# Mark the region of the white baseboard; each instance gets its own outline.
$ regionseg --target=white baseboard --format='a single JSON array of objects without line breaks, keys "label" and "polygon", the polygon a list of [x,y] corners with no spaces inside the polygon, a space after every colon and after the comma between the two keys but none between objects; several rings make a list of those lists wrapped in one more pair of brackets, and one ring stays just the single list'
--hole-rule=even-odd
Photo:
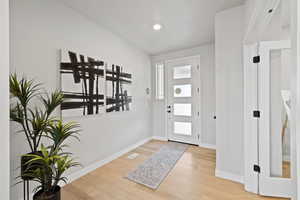
[{"label": "white baseboard", "polygon": [[199,146],[200,147],[211,149],[216,150],[216,145],[209,144],[205,143],[200,143]]},{"label": "white baseboard", "polygon": [[[88,166],[86,166],[78,171],[75,172],[67,176],[68,178],[68,183],[70,183],[83,176],[110,162],[127,153],[146,143],[151,140],[152,140],[152,137],[148,137],[150,138],[145,139],[134,144],[116,153],[115,153],[108,157],[102,160],[96,162]],[[60,186],[64,186],[65,184],[66,183],[61,183]],[[33,195],[34,194],[30,194],[31,199]],[[22,199],[19,200],[23,200],[23,197]]]},{"label": "white baseboard", "polygon": [[145,139],[134,144],[116,153],[115,153],[108,157],[102,160],[100,160],[94,163],[87,166],[86,166],[80,170],[73,173],[68,176],[68,182],[70,183],[83,176],[110,162],[129,152],[146,143],[152,139],[152,137]]},{"label": "white baseboard", "polygon": [[[211,149],[215,150],[216,149],[216,145],[209,144],[205,143],[201,143],[200,142],[199,147],[208,148],[206,149]],[[152,139],[162,141],[168,141],[168,138],[167,137],[157,136],[153,136]]]},{"label": "white baseboard", "polygon": [[159,136],[153,136],[152,139],[154,140],[167,141],[168,141],[168,138]]},{"label": "white baseboard", "polygon": [[242,176],[228,172],[222,171],[216,169],[215,172],[215,176],[220,178],[229,180],[243,184],[244,184],[244,180],[243,176]]}]

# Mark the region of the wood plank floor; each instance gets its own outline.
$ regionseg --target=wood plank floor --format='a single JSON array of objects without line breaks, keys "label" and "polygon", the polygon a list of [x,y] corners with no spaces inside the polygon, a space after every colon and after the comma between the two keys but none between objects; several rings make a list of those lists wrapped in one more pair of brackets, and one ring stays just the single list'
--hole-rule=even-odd
[{"label": "wood plank floor", "polygon": [[[259,196],[245,192],[241,184],[214,177],[215,165],[215,151],[194,146],[190,146],[157,190],[153,190],[125,179],[126,174],[134,169],[160,148],[165,142],[152,140],[123,156],[94,171],[64,187],[62,191],[62,199],[67,200],[251,200],[261,200],[274,199]],[[128,159],[127,156],[132,153],[140,153],[138,157],[132,160]],[[280,198],[275,199],[279,200]]]}]

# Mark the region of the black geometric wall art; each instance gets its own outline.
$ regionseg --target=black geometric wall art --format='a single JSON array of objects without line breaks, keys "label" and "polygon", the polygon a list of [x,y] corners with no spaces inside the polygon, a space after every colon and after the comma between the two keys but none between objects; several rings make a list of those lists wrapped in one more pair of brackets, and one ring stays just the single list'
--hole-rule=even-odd
[{"label": "black geometric wall art", "polygon": [[61,81],[61,88],[64,95],[64,102],[61,106],[62,116],[67,117],[87,115],[91,115],[96,114],[105,113],[105,71],[104,62],[87,56],[70,51],[66,50],[61,50],[61,63],[60,67]]},{"label": "black geometric wall art", "polygon": [[107,84],[106,91],[106,112],[117,112],[128,111],[130,110],[130,106],[132,102],[132,96],[130,96],[130,86],[132,82],[132,75],[123,71],[123,67],[122,67],[115,65],[111,65],[111,66],[106,68],[106,86]]}]

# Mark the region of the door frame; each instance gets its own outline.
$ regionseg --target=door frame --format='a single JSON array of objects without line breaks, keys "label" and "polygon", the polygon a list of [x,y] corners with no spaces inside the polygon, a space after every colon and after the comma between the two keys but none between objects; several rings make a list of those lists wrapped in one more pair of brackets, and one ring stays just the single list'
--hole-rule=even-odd
[{"label": "door frame", "polygon": [[294,104],[295,110],[292,114],[293,123],[291,126],[292,130],[292,134],[294,138],[294,142],[293,144],[295,149],[293,149],[292,159],[295,159],[297,163],[292,169],[292,174],[298,178],[294,182],[295,193],[293,197],[294,200],[300,198],[300,141],[300,125],[299,127],[300,121],[300,65],[300,2],[297,0],[292,0],[292,6],[291,13],[292,17],[291,30],[292,52],[292,65],[293,75],[292,79],[294,88],[292,90],[292,95],[294,95]]},{"label": "door frame", "polygon": [[[282,45],[286,45],[289,46],[289,41],[261,41],[263,42],[246,45],[244,45],[244,145],[244,154],[245,158],[244,162],[245,164],[244,169],[245,173],[244,178],[244,187],[246,191],[258,194],[267,195],[259,190],[260,183],[260,179],[259,177],[263,172],[259,174],[253,170],[254,165],[262,165],[261,160],[267,158],[261,158],[259,144],[260,140],[266,140],[265,135],[259,134],[259,127],[264,125],[262,124],[263,112],[268,112],[265,108],[268,104],[267,99],[259,99],[262,95],[260,94],[262,90],[258,90],[258,82],[266,81],[261,74],[263,69],[267,74],[265,67],[258,65],[264,65],[263,60],[260,64],[258,63],[253,63],[253,57],[258,55],[263,56],[264,52],[259,51],[260,47],[272,45],[273,49],[282,49]],[[295,159],[296,150],[295,149],[295,144],[291,143],[291,163],[296,164]],[[253,117],[253,110],[257,110],[261,111],[261,116],[259,119]],[[293,168],[297,167],[292,165],[291,171],[292,183],[295,178],[295,174]],[[295,139],[295,130],[291,129],[291,137]],[[292,127],[295,122],[293,118],[292,118],[290,123]],[[265,88],[269,87],[269,84],[265,84]],[[290,194],[290,198],[294,196],[294,194]],[[264,102],[263,106],[260,102]],[[294,109],[293,112],[297,112]]]},{"label": "door frame", "polygon": [[168,130],[169,118],[167,112],[167,108],[169,101],[169,95],[167,95],[169,91],[168,90],[168,78],[169,80],[168,73],[168,63],[170,62],[174,62],[187,59],[198,59],[199,71],[199,77],[200,79],[198,87],[200,89],[199,94],[200,92],[199,103],[199,107],[200,117],[198,117],[198,125],[199,127],[198,140],[196,145],[198,146],[201,144],[202,126],[202,117],[201,113],[202,109],[201,105],[202,101],[201,96],[201,64],[200,59],[201,61],[201,56],[199,55],[194,55],[192,56],[187,56],[169,59],[168,59],[164,61],[165,69],[165,77],[164,75],[165,81],[164,90],[166,95],[164,96],[166,97],[164,102],[165,116],[165,135],[167,140],[169,140],[169,134]]},{"label": "door frame", "polygon": [[253,110],[256,110],[258,107],[257,84],[258,76],[258,64],[253,63],[253,57],[258,56],[258,42],[250,45],[244,45],[244,173],[244,187],[246,191],[258,194],[258,184],[259,178],[257,173],[253,170],[253,166],[258,163],[258,120],[255,118],[253,118]]},{"label": "door frame", "polygon": [[[294,105],[295,109],[292,113],[291,130],[291,134],[294,138],[294,149],[292,149],[292,159],[297,160],[297,165],[292,167],[292,174],[297,177],[299,177],[300,169],[300,136],[299,132],[300,116],[300,69],[299,71],[300,56],[300,4],[298,0],[292,0],[291,14],[292,14],[291,30],[292,52],[292,66],[293,75],[292,79],[294,88],[291,91],[294,98]],[[266,19],[266,15],[273,15],[268,13],[268,9],[277,9],[270,5],[272,2],[276,2],[278,0],[270,0],[255,7],[251,12],[251,14],[244,40],[244,45],[253,43],[259,41],[259,33],[257,24],[263,24]],[[252,150],[256,147],[249,146],[247,151],[245,148],[245,166],[244,170],[245,174],[244,179],[245,188],[247,191],[256,193],[258,192],[255,186],[256,183],[254,175],[247,176],[247,174],[253,173],[253,168],[247,167],[247,163],[254,163],[250,160],[247,161],[247,158],[251,158],[255,157],[255,150]],[[292,199],[296,200],[300,193],[300,179],[294,181],[294,194]],[[246,72],[248,66],[252,64],[247,63],[251,57],[250,53],[248,57],[245,53],[244,58],[244,68]],[[245,142],[247,137],[252,138],[245,130],[244,132],[244,136]],[[244,46],[244,50],[250,46]],[[250,123],[245,120],[244,124],[245,123]],[[261,2],[258,0],[254,1],[257,2]],[[245,83],[248,80],[244,79]]]},{"label": "door frame", "polygon": [[[270,57],[270,50],[291,49],[291,42],[288,40],[282,40],[280,41],[266,41],[260,42],[259,47],[259,54],[261,57],[258,69],[259,73],[258,74],[259,79],[258,80],[258,97],[260,116],[258,129],[259,137],[258,141],[259,145],[259,164],[261,168],[261,171],[259,175],[259,183],[260,187],[259,192],[262,195],[267,195],[271,194],[275,195],[279,197],[292,197],[292,191],[288,192],[288,195],[286,192],[281,186],[282,184],[287,185],[292,189],[292,185],[293,174],[290,179],[285,179],[281,178],[271,177],[270,166],[271,166],[270,159],[270,143],[265,141],[270,141],[270,124],[269,126],[271,120],[270,115],[270,101],[271,97],[270,90],[270,70],[271,64],[269,59],[263,59]],[[294,166],[295,162],[291,158],[291,162]]]}]

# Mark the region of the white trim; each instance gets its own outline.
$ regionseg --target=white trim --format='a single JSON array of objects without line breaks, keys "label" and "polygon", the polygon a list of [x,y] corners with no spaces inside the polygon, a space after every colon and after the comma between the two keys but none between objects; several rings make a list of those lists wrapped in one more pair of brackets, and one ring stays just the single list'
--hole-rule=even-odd
[{"label": "white trim", "polygon": [[131,151],[144,144],[148,142],[153,138],[151,137],[148,138],[143,140],[142,140],[134,144],[129,146],[122,150],[109,156],[108,157],[91,164],[78,171],[73,173],[68,176],[69,183],[70,183],[83,176],[112,161]]},{"label": "white trim", "polygon": [[300,116],[300,86],[300,69],[299,71],[300,63],[300,2],[297,0],[292,0],[291,12],[292,18],[291,26],[292,50],[292,65],[294,66],[292,69],[293,76],[292,77],[292,85],[294,86],[291,91],[292,91],[292,104],[294,112],[292,112],[291,133],[292,147],[293,151],[291,151],[291,156],[292,162],[296,164],[292,169],[292,176],[296,177],[293,185],[294,191],[293,200],[296,200],[300,198],[300,174],[299,176],[300,168],[300,136],[299,132]]},{"label": "white trim", "polygon": [[[70,183],[89,173],[106,164],[120,157],[129,152],[146,143],[153,139],[154,140],[167,141],[169,140],[165,137],[157,136],[153,136],[138,142],[118,152],[111,155],[104,159],[91,164],[87,166],[86,166],[80,170],[73,173],[68,176],[69,183]],[[215,149],[215,145],[201,143],[199,146],[202,147],[211,149]]]},{"label": "white trim", "polygon": [[165,86],[165,80],[164,76],[165,72],[165,63],[163,62],[156,62],[155,65],[155,100],[164,100],[165,98],[165,89],[164,84]]},{"label": "white trim", "polygon": [[[167,61],[185,58],[194,57],[200,57],[200,59],[203,52],[207,52],[207,49],[214,49],[214,42],[209,42],[196,47],[186,49],[182,49],[175,51],[166,52],[159,54],[155,55],[151,55],[152,70],[151,75],[152,73],[152,80],[154,80],[155,74],[155,63],[164,63],[165,65],[165,70],[167,70],[166,63]],[[166,93],[168,92],[167,89],[168,91],[166,80],[165,82],[165,89],[164,87],[165,93],[165,99],[163,100],[155,100],[155,96],[153,96],[153,101],[156,102],[164,102],[163,115],[164,115],[165,123],[163,129],[164,133],[163,134],[164,137],[168,138],[168,129],[167,124],[168,120],[168,116],[165,111],[168,104],[167,99]],[[165,72],[165,80],[169,79],[168,78],[166,71]],[[154,81],[152,81],[152,87],[155,87]],[[200,69],[201,67],[202,62],[200,61]],[[155,132],[152,134],[155,135]],[[201,126],[201,130],[202,132],[202,128]],[[201,122],[199,123],[202,123],[202,119]]]},{"label": "white trim", "polygon": [[215,175],[216,177],[229,180],[243,184],[244,184],[244,177],[240,175],[234,174],[230,172],[221,171],[216,169],[215,171]]},{"label": "white trim", "polygon": [[205,143],[199,143],[199,147],[210,149],[216,150],[216,145]]},{"label": "white trim", "polygon": [[258,185],[259,177],[258,173],[254,172],[253,167],[254,164],[258,164],[258,136],[257,132],[258,126],[258,120],[255,118],[253,118],[253,110],[258,109],[257,94],[258,75],[257,70],[258,65],[252,62],[253,57],[258,55],[258,45],[259,44],[255,43],[250,45],[244,45],[244,107],[244,167],[244,186],[246,191],[258,194]]},{"label": "white trim", "polygon": [[8,82],[9,74],[9,36],[10,38],[9,31],[9,0],[0,1],[0,45],[1,43],[0,50],[0,61],[1,71],[0,78],[1,82],[0,86],[1,96],[1,100],[0,104],[1,110],[0,119],[1,135],[0,148],[1,156],[0,175],[1,179],[0,184],[0,193],[1,199],[10,199],[10,147],[9,116],[9,80]]},{"label": "white trim", "polygon": [[[259,126],[258,133],[267,133],[265,134],[259,134],[259,163],[261,170],[259,177],[259,193],[266,196],[283,197],[288,198],[292,197],[293,191],[293,177],[287,179],[276,177],[271,177],[271,165],[274,173],[282,173],[282,167],[281,169],[282,161],[282,149],[280,145],[278,147],[277,145],[281,143],[281,139],[280,135],[273,142],[277,142],[276,148],[273,148],[270,143],[271,137],[270,130],[271,132],[270,121],[271,123],[270,112],[270,100],[272,97],[270,93],[270,83],[271,77],[270,73],[271,67],[270,54],[271,50],[282,49],[291,49],[291,42],[288,40],[283,40],[281,41],[270,41],[260,42],[259,53],[261,57],[258,69],[259,76],[258,89],[260,117],[259,120]],[[276,159],[270,160],[270,151],[277,154]],[[291,165],[293,167],[293,161]],[[290,121],[293,123],[293,120]]]},{"label": "white trim", "polygon": [[200,64],[200,58],[201,58],[200,54],[195,54],[197,55],[187,56],[179,57],[175,58],[167,59],[164,61],[166,65],[170,64],[168,63],[179,62],[183,60],[199,59],[199,66]]},{"label": "white trim", "polygon": [[151,56],[151,59],[153,63],[157,62],[158,61],[164,61],[176,59],[183,58],[200,55],[202,51],[208,47],[209,46],[214,45],[214,42],[210,42],[193,48],[183,49],[175,51],[168,52],[156,55]]},{"label": "white trim", "polygon": [[[189,56],[183,56],[173,57],[169,59],[165,59],[165,80],[167,80],[165,85],[165,93],[166,97],[165,106],[166,109],[168,105],[171,105],[170,100],[173,98],[170,98],[170,92],[172,89],[170,90],[170,86],[171,82],[170,77],[170,67],[174,65],[175,64],[181,64],[186,62],[190,63],[196,67],[198,68],[194,70],[198,73],[199,79],[192,78],[191,83],[195,88],[199,88],[200,90],[197,94],[192,97],[192,104],[197,108],[199,113],[202,113],[201,104],[202,101],[201,96],[202,90],[201,92],[201,56],[198,52],[198,54]],[[196,134],[194,139],[193,137],[176,136],[171,133],[169,129],[171,128],[170,123],[172,123],[172,121],[169,117],[167,113],[166,115],[165,114],[166,118],[165,129],[167,138],[171,140],[189,143],[199,145],[201,136],[202,134],[202,121],[200,115],[196,115],[192,116],[192,123],[193,123],[196,128],[195,130],[194,128],[195,133],[198,133],[198,137]]]},{"label": "white trim", "polygon": [[[144,144],[152,140],[168,141],[169,140],[165,137],[157,136],[153,136],[146,139],[140,141],[116,153],[115,153],[108,157],[104,159],[91,164],[91,165],[86,166],[80,170],[68,175],[68,184],[91,172],[116,159],[131,151]],[[219,176],[215,175],[218,177],[233,180],[227,175],[230,173],[225,173],[221,172],[223,173],[219,173],[218,172]],[[206,144],[202,144],[204,145],[200,147],[211,148],[215,148],[215,145]],[[67,184],[61,184],[61,188],[62,187]],[[33,195],[34,194],[31,194],[31,198]],[[231,177],[234,177],[232,174]],[[216,169],[216,173],[217,175],[217,171]],[[235,181],[238,182],[240,181]]]},{"label": "white trim", "polygon": [[[152,137],[149,137],[134,144],[118,152],[113,154],[102,160],[100,160],[87,166],[86,166],[80,170],[73,173],[67,176],[68,180],[68,184],[91,172],[116,159],[131,151],[144,144],[152,140]],[[59,185],[62,187],[67,184],[64,183]],[[33,197],[33,193],[29,195],[32,197]],[[18,200],[23,200],[23,198],[22,198]]]},{"label": "white trim", "polygon": [[157,136],[153,136],[152,139],[155,140],[164,141],[168,141],[168,138],[167,137]]},{"label": "white trim", "polygon": [[[205,143],[201,143],[197,146],[204,148],[216,150],[216,145]],[[168,138],[167,137],[157,136],[153,136],[152,139],[155,140],[164,141],[168,141]]]}]

